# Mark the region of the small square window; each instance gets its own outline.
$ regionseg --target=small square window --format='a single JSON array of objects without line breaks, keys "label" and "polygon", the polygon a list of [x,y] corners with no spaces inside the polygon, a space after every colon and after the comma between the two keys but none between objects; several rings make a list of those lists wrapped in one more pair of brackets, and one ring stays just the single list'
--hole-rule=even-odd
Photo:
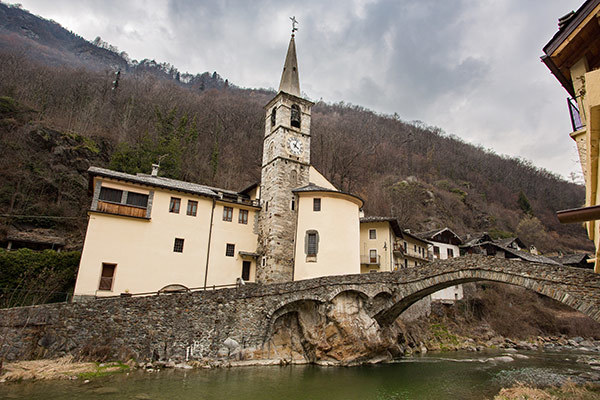
[{"label": "small square window", "polygon": [[184,243],[184,239],[180,238],[175,238],[173,251],[176,252],[182,253],[183,251]]},{"label": "small square window", "polygon": [[321,198],[314,198],[313,201],[313,211],[321,211]]},{"label": "small square window", "polygon": [[233,213],[233,209],[232,207],[224,206],[223,213],[223,221],[231,222],[232,220]]},{"label": "small square window", "polygon": [[369,239],[376,239],[377,235],[376,234],[376,229],[369,229]]},{"label": "small square window", "polygon": [[229,257],[234,257],[235,251],[235,244],[229,244],[229,242],[226,246],[226,253],[225,255]]},{"label": "small square window", "polygon": [[171,197],[169,209],[169,212],[174,213],[179,213],[181,203],[181,199],[179,198]]},{"label": "small square window", "polygon": [[238,223],[243,224],[247,224],[248,222],[248,210],[240,210],[239,213]]},{"label": "small square window", "polygon": [[197,210],[198,202],[196,201],[188,200],[187,209],[187,215],[190,216],[196,216],[197,214]]}]

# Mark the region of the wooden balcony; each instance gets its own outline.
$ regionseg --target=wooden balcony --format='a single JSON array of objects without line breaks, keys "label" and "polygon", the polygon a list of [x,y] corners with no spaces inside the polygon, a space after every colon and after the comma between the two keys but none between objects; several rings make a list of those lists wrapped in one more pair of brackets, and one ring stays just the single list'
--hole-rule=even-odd
[{"label": "wooden balcony", "polygon": [[99,200],[96,211],[111,214],[126,216],[141,218],[146,218],[146,207],[138,207],[134,206],[103,201]]}]

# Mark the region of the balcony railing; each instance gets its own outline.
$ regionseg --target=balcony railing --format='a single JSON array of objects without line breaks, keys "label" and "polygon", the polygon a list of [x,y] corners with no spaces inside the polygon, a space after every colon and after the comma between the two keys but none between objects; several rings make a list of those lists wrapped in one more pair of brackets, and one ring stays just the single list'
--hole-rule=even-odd
[{"label": "balcony railing", "polygon": [[574,132],[579,130],[585,126],[582,122],[581,116],[577,102],[577,97],[573,98],[567,98],[568,107],[571,120],[572,128]]},{"label": "balcony railing", "polygon": [[374,257],[373,256],[365,255],[361,255],[361,264],[366,265],[380,265],[380,256],[378,255]]},{"label": "balcony railing", "polygon": [[142,218],[146,218],[146,208],[142,207],[138,207],[129,205],[113,203],[99,200],[96,211],[113,214],[120,215]]}]

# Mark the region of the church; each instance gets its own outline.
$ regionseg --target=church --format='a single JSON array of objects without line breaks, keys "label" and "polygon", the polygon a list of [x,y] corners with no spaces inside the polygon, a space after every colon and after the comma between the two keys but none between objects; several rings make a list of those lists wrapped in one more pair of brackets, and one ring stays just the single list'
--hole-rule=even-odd
[{"label": "church", "polygon": [[129,174],[96,167],[89,167],[90,189],[93,194],[85,240],[74,293],[74,300],[97,297],[159,292],[170,288],[193,289],[226,287],[241,282],[276,283],[334,275],[361,273],[360,219],[363,202],[358,196],[339,190],[310,164],[311,136],[311,102],[301,96],[294,33],[292,33],[277,94],[265,107],[265,128],[263,142],[261,181],[239,192],[161,177],[156,164],[150,174]]}]

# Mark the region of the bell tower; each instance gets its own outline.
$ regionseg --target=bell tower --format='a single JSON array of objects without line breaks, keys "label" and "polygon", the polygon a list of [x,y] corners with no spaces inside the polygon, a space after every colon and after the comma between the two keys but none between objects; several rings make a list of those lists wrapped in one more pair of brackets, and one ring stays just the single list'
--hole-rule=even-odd
[{"label": "bell tower", "polygon": [[292,281],[294,273],[294,245],[297,216],[297,200],[292,190],[309,184],[311,107],[313,103],[301,97],[295,43],[296,19],[292,18],[293,26],[292,33],[277,95],[265,107],[266,112],[261,177],[261,210],[259,218],[259,236],[258,250],[262,257],[257,266],[256,281],[262,283],[276,283]]}]

